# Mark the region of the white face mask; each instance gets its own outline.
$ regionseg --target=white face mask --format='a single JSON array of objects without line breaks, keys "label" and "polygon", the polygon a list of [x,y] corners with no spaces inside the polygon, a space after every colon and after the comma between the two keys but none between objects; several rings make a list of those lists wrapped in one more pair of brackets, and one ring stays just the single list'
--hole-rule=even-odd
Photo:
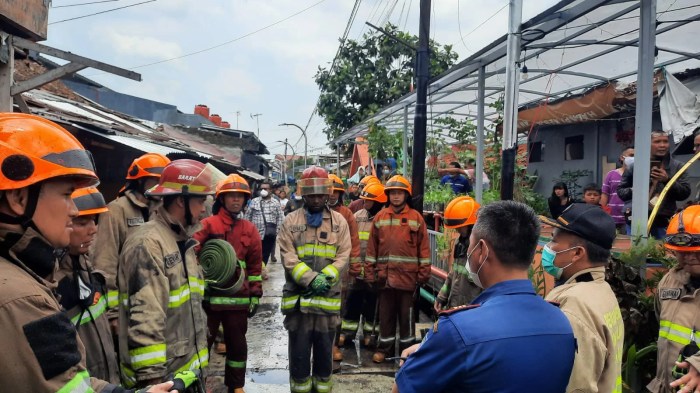
[{"label": "white face mask", "polygon": [[634,162],[634,157],[624,157],[624,164],[628,169],[632,169]]},{"label": "white face mask", "polygon": [[260,196],[264,198],[266,198],[269,194],[269,192],[268,191],[263,189],[263,190],[260,191]]},{"label": "white face mask", "polygon": [[478,287],[483,289],[484,288],[479,276],[480,271],[483,267],[488,257],[488,251],[476,272],[472,272],[470,265],[470,258],[473,253],[479,245],[475,246],[467,255],[466,268],[469,275],[470,280]]}]

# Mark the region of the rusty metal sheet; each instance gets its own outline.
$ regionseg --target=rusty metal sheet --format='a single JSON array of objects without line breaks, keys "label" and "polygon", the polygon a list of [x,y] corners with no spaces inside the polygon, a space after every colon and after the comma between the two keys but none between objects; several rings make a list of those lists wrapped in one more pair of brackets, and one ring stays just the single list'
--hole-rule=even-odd
[{"label": "rusty metal sheet", "polygon": [[0,0],[0,29],[9,33],[15,35],[34,41],[41,41],[47,39],[48,11],[50,0]]}]

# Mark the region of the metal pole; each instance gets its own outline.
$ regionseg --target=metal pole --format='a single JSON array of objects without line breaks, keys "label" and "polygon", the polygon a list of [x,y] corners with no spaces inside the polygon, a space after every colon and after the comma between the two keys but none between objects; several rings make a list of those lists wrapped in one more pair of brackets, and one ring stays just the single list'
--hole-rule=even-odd
[{"label": "metal pole", "polygon": [[297,128],[301,131],[304,138],[304,164],[305,168],[308,165],[307,160],[308,141],[307,138],[306,129],[305,129],[298,125],[293,123],[281,123],[280,126],[293,126]]},{"label": "metal pole", "polygon": [[408,176],[408,104],[404,108],[404,118],[403,141],[403,176],[406,177]]},{"label": "metal pole", "polygon": [[287,186],[287,176],[286,172],[287,168],[287,152],[288,140],[289,139],[285,138],[285,142],[284,159],[284,169],[283,174],[285,186]]},{"label": "metal pole", "polygon": [[522,19],[522,0],[509,0],[509,24],[507,44],[507,55],[504,108],[502,155],[501,200],[508,200],[513,199],[515,176],[515,161],[517,150],[517,120],[519,79],[517,74],[518,70],[517,64],[520,56],[520,27]]},{"label": "metal pole", "polygon": [[429,44],[431,0],[420,0],[420,7],[419,34],[419,42],[416,59],[416,70],[415,74],[417,79],[416,102],[414,122],[414,137],[412,171],[413,200],[415,209],[422,213],[423,207],[425,167],[426,150],[427,106],[427,92],[429,81],[430,72],[429,65]]},{"label": "metal pole", "polygon": [[485,90],[485,67],[481,66],[479,69],[478,78],[478,93],[477,116],[477,138],[476,165],[474,175],[476,180],[475,185],[476,188],[475,193],[476,201],[481,204],[483,197],[483,176],[484,150],[484,134]]},{"label": "metal pole", "polygon": [[640,26],[638,56],[638,66],[635,123],[635,158],[633,186],[632,217],[632,236],[641,237],[643,242],[647,239],[646,227],[649,209],[648,204],[649,199],[650,153],[652,122],[653,77],[656,25],[655,21],[656,11],[656,0],[641,0],[640,15]]},{"label": "metal pole", "polygon": [[340,170],[340,146],[337,142],[336,144],[337,158],[337,166],[336,175],[339,177],[341,177]]},{"label": "metal pole", "polygon": [[11,94],[11,90],[13,81],[14,67],[14,49],[11,43],[11,36],[0,30],[0,108],[0,112],[13,112],[13,99]]}]

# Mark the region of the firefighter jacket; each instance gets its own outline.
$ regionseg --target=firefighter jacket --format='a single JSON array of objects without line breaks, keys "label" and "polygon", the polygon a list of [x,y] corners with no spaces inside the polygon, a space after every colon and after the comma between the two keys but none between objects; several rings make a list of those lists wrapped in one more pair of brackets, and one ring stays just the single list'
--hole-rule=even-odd
[{"label": "firefighter jacket", "polygon": [[428,281],[431,274],[431,268],[429,242],[425,223],[420,213],[406,205],[401,212],[396,213],[391,206],[382,209],[374,218],[367,249],[366,262],[372,265],[371,270],[375,271],[379,285],[401,290],[414,291],[418,285]]},{"label": "firefighter jacket", "polygon": [[55,268],[53,248],[40,234],[30,228],[22,234],[5,232],[0,234],[0,332],[0,363],[2,367],[0,374],[0,387],[19,393],[95,391],[100,392],[111,392],[116,386],[90,377],[86,367],[84,346],[70,319],[62,309],[53,292],[55,285],[48,280]]},{"label": "firefighter jacket", "polygon": [[200,243],[196,248],[196,252],[210,239],[221,239],[231,243],[245,275],[244,283],[240,290],[234,295],[226,295],[207,289],[204,300],[204,306],[213,310],[247,310],[250,306],[250,298],[262,298],[262,243],[257,228],[249,221],[238,218],[233,218],[227,210],[222,207],[217,214],[202,220],[202,229],[194,234],[194,239]]},{"label": "firefighter jacket", "polygon": [[118,384],[119,378],[116,354],[108,319],[105,313],[107,307],[105,283],[104,276],[93,268],[86,255],[71,255],[66,252],[59,259],[58,270],[54,276],[61,305],[64,309],[68,318],[75,327],[81,340],[85,346],[87,367],[90,375],[113,383]]},{"label": "firefighter jacket", "polygon": [[[341,214],[345,219],[349,230],[351,245],[351,250],[349,264],[358,263],[360,260],[360,241],[358,233],[358,224],[353,213],[346,207],[339,203],[335,206],[331,207],[332,210]],[[348,270],[346,269],[342,277],[343,281],[342,286],[344,287],[350,284],[349,279]]]},{"label": "firefighter jacket", "polygon": [[118,301],[117,276],[119,260],[123,245],[128,235],[149,220],[149,207],[138,199],[135,191],[127,190],[124,194],[108,204],[108,211],[100,215],[97,236],[90,252],[92,262],[96,268],[104,273],[106,278],[108,307],[111,311],[107,313],[110,319],[116,318]]},{"label": "firefighter jacket", "polygon": [[546,296],[546,300],[560,304],[560,309],[568,318],[577,341],[578,348],[566,392],[598,392],[602,393],[615,392],[622,393],[621,365],[623,353],[624,327],[616,296],[605,279],[605,267],[601,266],[582,270],[575,274],[563,284],[556,287]]},{"label": "firefighter jacket", "polygon": [[453,256],[452,265],[446,280],[439,292],[437,296],[438,302],[443,305],[443,309],[449,309],[470,304],[472,300],[481,293],[481,289],[470,280],[468,272],[466,268],[468,248],[469,248],[469,237],[453,239]]},{"label": "firefighter jacket", "polygon": [[358,231],[358,236],[360,243],[360,258],[354,261],[351,260],[349,270],[350,276],[359,278],[367,282],[372,282],[374,275],[371,269],[371,265],[366,262],[367,248],[368,241],[370,237],[371,228],[373,224],[373,217],[370,217],[369,211],[365,209],[360,209],[354,216],[357,223]]},{"label": "firefighter jacket", "polygon": [[[285,282],[281,307],[282,313],[286,315],[296,312],[330,315],[339,315],[341,303],[340,294],[340,281],[341,275],[347,268],[351,250],[351,244],[348,226],[343,216],[334,211],[324,209],[321,227],[315,228],[306,225],[307,209],[299,209],[289,214],[285,219],[277,239],[280,249],[280,253],[285,270]],[[326,294],[313,296],[309,294],[309,285],[319,273],[323,273],[332,279],[332,286]]]},{"label": "firefighter jacket", "polygon": [[[646,387],[652,392],[657,393],[674,391],[668,385],[676,379],[670,374],[684,347],[694,341],[700,347],[700,334],[697,330],[700,326],[700,286],[694,285],[688,273],[684,272],[681,268],[675,267],[668,272],[659,283],[656,298],[656,310],[660,324],[659,336],[657,344],[658,348],[657,367],[656,378]],[[700,371],[700,352],[686,359],[695,369]]]},{"label": "firefighter jacket", "polygon": [[204,289],[204,282],[201,269],[197,263],[194,247],[197,243],[180,224],[174,222],[164,208],[160,207],[149,222],[134,231],[124,244],[119,263],[119,354],[123,381],[129,387],[146,380],[157,378],[163,380],[167,375],[186,370],[192,370],[205,367],[208,363],[206,327],[206,317],[201,305]]}]

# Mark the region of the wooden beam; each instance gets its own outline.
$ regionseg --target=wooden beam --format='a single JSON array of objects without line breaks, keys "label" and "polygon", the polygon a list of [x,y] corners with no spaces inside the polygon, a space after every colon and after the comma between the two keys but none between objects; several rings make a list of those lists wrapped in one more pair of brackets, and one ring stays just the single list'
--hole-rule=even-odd
[{"label": "wooden beam", "polygon": [[19,108],[21,112],[27,114],[31,114],[31,112],[27,104],[24,100],[21,94],[19,94],[12,97],[14,102]]},{"label": "wooden beam", "polygon": [[11,95],[15,96],[22,93],[39,87],[61,78],[67,75],[72,74],[88,67],[86,65],[74,62],[72,62],[51,70],[27,80],[20,82],[14,84],[11,89]]},{"label": "wooden beam", "polygon": [[14,36],[11,43],[20,48],[31,50],[51,56],[63,59],[72,62],[83,64],[87,67],[93,68],[120,76],[137,81],[141,81],[142,79],[140,74],[132,71],[94,60],[68,52],[37,43],[18,37]]}]

